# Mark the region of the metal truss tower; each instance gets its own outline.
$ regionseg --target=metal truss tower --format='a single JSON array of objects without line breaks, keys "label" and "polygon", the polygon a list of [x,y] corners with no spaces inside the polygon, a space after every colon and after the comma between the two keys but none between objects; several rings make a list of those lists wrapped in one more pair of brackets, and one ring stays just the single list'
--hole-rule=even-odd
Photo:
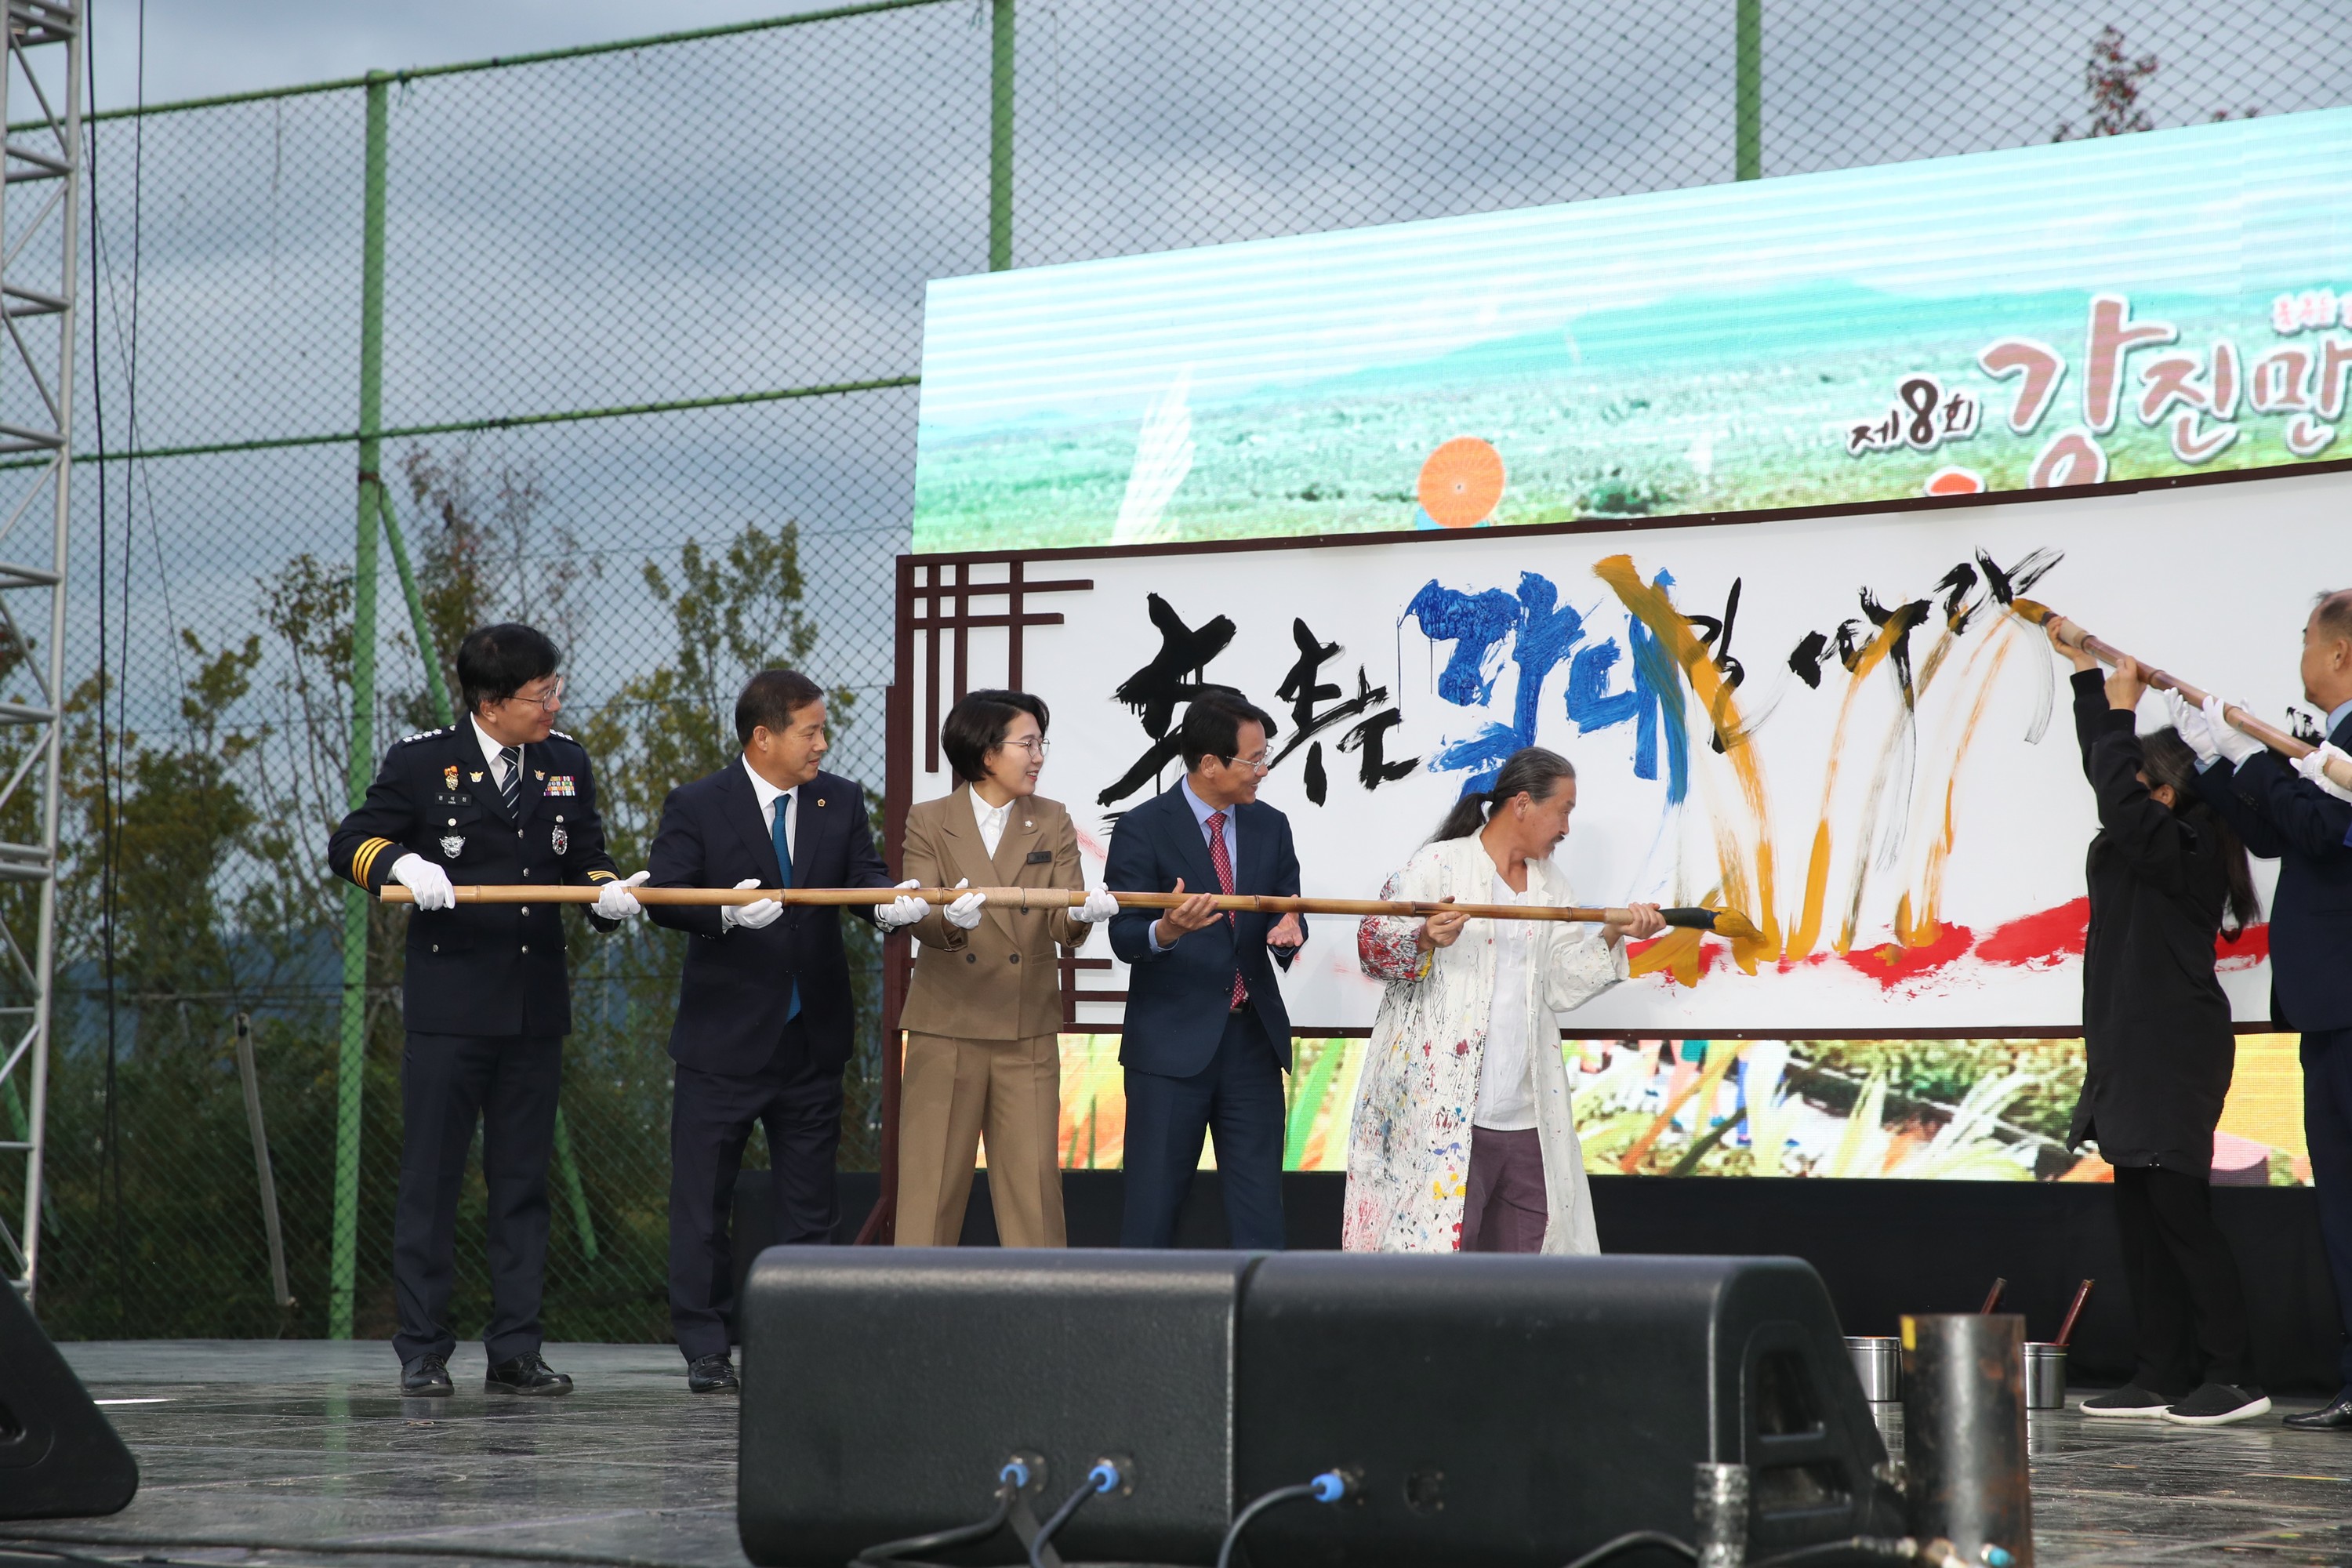
[{"label": "metal truss tower", "polygon": [[5,61],[0,63],[0,125],[5,126],[0,193],[0,1182],[21,1163],[22,1223],[0,1211],[0,1272],[30,1301],[38,1284],[45,1131],[55,973],[58,854],[64,735],[66,601],[79,233],[83,186],[82,99],[85,0],[5,0]]}]

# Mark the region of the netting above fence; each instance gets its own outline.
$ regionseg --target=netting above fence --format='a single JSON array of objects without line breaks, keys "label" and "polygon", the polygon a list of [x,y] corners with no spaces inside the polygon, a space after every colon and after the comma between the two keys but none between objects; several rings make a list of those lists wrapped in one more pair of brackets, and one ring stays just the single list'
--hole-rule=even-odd
[{"label": "netting above fence", "polygon": [[[2352,16],[2317,0],[1979,4],[1899,11],[1843,0],[1759,6],[1752,124],[1741,127],[1738,0],[1622,5],[1363,0],[1017,0],[1009,94],[995,90],[998,0],[922,0],[665,42],[394,79],[386,90],[383,426],[385,474],[443,655],[469,619],[512,615],[544,622],[568,652],[568,730],[601,747],[621,859],[639,856],[672,769],[726,755],[725,705],[748,665],[789,656],[846,699],[834,766],[880,789],[893,557],[908,540],[925,282],[988,267],[993,178],[1013,265],[1040,264],[1731,180],[1745,136],[1766,176],[2352,100]],[[341,907],[321,852],[346,789],[367,92],[355,83],[95,121],[80,404],[69,656],[79,704],[70,740],[44,1313],[63,1334],[322,1331],[333,1177]],[[667,1007],[677,956],[657,932],[599,942],[579,928],[573,963],[583,1004],[564,1096],[578,1206],[560,1193],[550,1331],[625,1339],[662,1333]],[[372,958],[359,1256],[360,1331],[385,1328],[399,1042],[395,927],[380,918]],[[271,1303],[233,1043],[236,1015],[251,1016],[298,1306]],[[415,632],[388,569],[381,585],[378,741],[431,721]],[[849,1159],[871,1159],[871,1105],[854,1088]],[[1013,159],[992,173],[992,122],[1011,114]],[[467,1222],[471,1299],[481,1296],[477,1201]],[[0,377],[0,417],[26,391]]]}]

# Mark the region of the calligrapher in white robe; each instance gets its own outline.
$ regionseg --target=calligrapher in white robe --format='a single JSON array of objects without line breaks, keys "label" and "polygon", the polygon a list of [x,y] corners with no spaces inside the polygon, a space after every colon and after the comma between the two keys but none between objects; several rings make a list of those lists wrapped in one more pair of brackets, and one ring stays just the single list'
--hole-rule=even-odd
[{"label": "calligrapher in white robe", "polygon": [[[1629,975],[1624,944],[1607,942],[1599,926],[1549,921],[1529,923],[1526,983],[1517,997],[1496,996],[1496,921],[1474,920],[1452,945],[1423,951],[1415,942],[1421,917],[1366,917],[1359,931],[1360,962],[1367,973],[1387,983],[1359,1081],[1349,1135],[1343,1247],[1364,1251],[1449,1251],[1459,1250],[1475,1107],[1490,1022],[1498,1005],[1523,1008],[1549,1213],[1542,1253],[1593,1254],[1600,1248],[1555,1014],[1575,1008]],[[1425,845],[1381,889],[1384,900],[1489,902],[1498,868],[1476,833]],[[1566,875],[1548,859],[1527,861],[1529,902],[1565,907],[1574,902]]]}]

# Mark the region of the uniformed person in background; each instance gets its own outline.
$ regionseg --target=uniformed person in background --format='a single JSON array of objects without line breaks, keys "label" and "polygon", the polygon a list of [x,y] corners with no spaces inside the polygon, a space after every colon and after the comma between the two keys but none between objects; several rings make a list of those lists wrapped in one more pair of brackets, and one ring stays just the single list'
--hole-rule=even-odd
[{"label": "uniformed person in background", "polygon": [[449,1395],[447,1363],[457,1342],[446,1321],[452,1285],[455,1212],[476,1124],[481,1125],[493,1310],[484,1334],[488,1390],[522,1394],[568,1394],[573,1384],[543,1361],[540,1312],[550,1216],[547,1179],[571,1005],[560,904],[457,904],[451,884],[603,884],[587,918],[601,931],[641,912],[631,889],[646,873],[623,880],[605,849],[589,760],[580,744],[552,729],[563,686],[556,647],[535,628],[503,623],[471,631],[457,649],[457,672],[467,717],[453,727],[409,736],[391,748],[362,805],[345,817],[329,844],[331,868],[372,893],[396,880],[416,897],[406,941],[402,1163],[394,1225],[394,1275],[404,1395]]}]

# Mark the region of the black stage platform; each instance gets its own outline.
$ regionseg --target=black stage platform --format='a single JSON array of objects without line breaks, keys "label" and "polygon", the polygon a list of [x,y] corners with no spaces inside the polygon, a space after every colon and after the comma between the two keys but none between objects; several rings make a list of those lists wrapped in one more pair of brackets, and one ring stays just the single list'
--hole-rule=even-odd
[{"label": "black stage platform", "polygon": [[[1658,1178],[1601,1175],[1591,1180],[1601,1247],[1613,1253],[1801,1257],[1820,1272],[1847,1333],[1895,1334],[1902,1313],[1976,1310],[1996,1277],[2009,1280],[2003,1309],[2025,1314],[2029,1338],[2054,1336],[2080,1278],[2098,1280],[2071,1346],[2072,1371],[2084,1381],[2121,1384],[2133,1371],[2130,1310],[2109,1187],[2102,1184],[1866,1180]],[[2246,1288],[2259,1377],[2273,1390],[2334,1394],[2339,1334],[2335,1294],[2320,1238],[2315,1190],[2221,1186],[2212,1193],[2217,1220],[2236,1252]],[[1285,1175],[1287,1239],[1293,1249],[1339,1247],[1344,1175],[1317,1172]],[[1071,1246],[1116,1246],[1121,1197],[1118,1171],[1070,1171],[1064,1175]],[[1202,1173],[1179,1218],[1178,1246],[1222,1247],[1229,1244],[1213,1172]],[[844,1174],[842,1240],[853,1239],[876,1197],[876,1176]],[[760,1239],[771,1235],[761,1180],[741,1186],[737,1234]],[[966,1218],[965,1245],[994,1245],[983,1172]]]},{"label": "black stage platform", "polygon": [[[65,1345],[69,1362],[107,1409],[142,1465],[141,1494],[125,1512],[108,1521],[0,1526],[0,1542],[144,1563],[383,1566],[470,1562],[691,1568],[741,1564],[733,1528],[734,1404],[687,1395],[677,1353],[668,1346],[551,1345],[550,1360],[581,1384],[572,1398],[539,1403],[482,1394],[479,1349],[460,1349],[454,1399],[403,1402],[394,1392],[395,1363],[383,1342],[134,1342]],[[2037,1558],[2042,1568],[2206,1563],[2226,1560],[2275,1566],[2352,1563],[2352,1435],[2291,1434],[2274,1420],[2210,1431],[2088,1420],[2072,1409],[2035,1418],[2032,1435]]]}]

